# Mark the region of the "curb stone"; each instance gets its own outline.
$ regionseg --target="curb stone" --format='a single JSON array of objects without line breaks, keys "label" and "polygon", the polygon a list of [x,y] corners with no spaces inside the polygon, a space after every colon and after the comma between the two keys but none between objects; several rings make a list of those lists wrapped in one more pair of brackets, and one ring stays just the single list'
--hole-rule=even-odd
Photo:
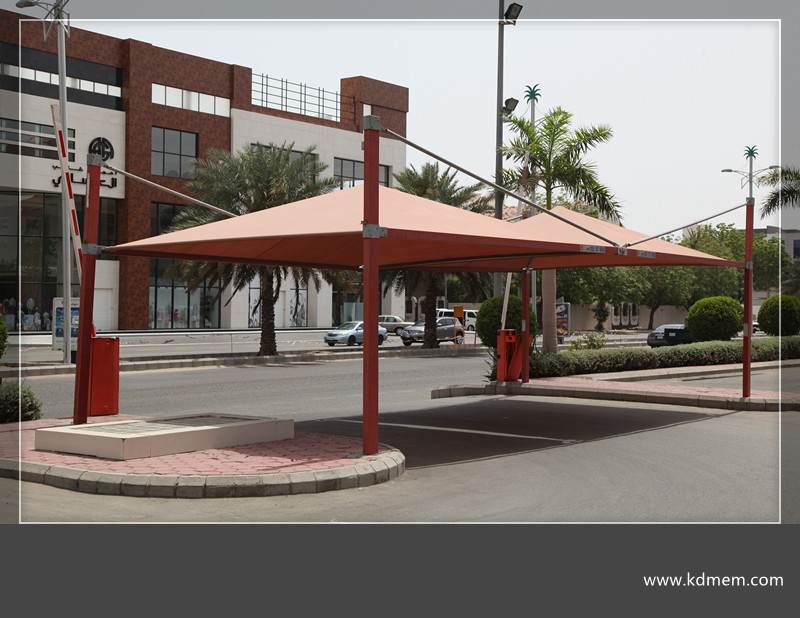
[{"label": "curb stone", "polygon": [[363,457],[360,463],[340,467],[290,473],[223,475],[168,475],[117,473],[105,472],[8,459],[0,459],[0,477],[17,478],[25,482],[35,482],[84,493],[133,497],[170,498],[211,498],[256,497],[323,492],[365,487],[395,479],[405,472],[405,456],[398,450],[382,445],[392,450],[376,455]]}]

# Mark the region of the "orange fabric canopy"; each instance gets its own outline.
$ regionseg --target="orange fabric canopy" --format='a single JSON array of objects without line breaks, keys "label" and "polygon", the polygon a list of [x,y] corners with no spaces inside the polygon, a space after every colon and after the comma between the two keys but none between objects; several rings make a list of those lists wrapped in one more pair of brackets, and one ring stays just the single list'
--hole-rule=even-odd
[{"label": "orange fabric canopy", "polygon": [[[742,267],[743,263],[727,261],[661,240],[649,240],[622,256],[614,245],[544,213],[518,223],[510,223],[408,194],[395,189],[379,187],[381,239],[379,246],[379,263],[382,270],[415,270],[513,272],[530,267],[539,269],[568,267],[649,264],[695,264]],[[363,186],[344,190],[193,228],[114,246],[106,251],[111,254],[181,259],[354,270],[363,266]],[[557,207],[554,212],[621,244],[645,237],[641,234]]]}]

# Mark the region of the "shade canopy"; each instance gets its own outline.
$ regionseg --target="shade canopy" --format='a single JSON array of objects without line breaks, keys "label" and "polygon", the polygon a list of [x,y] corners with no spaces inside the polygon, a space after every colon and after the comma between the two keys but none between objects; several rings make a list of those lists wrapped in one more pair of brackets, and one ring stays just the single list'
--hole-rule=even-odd
[{"label": "shade canopy", "polygon": [[[511,223],[418,197],[395,189],[379,187],[380,233],[379,267],[383,270],[414,270],[511,272],[529,269],[647,264],[686,264],[742,267],[741,263],[724,260],[661,240],[650,240],[622,256],[614,245],[544,213],[518,223]],[[363,186],[344,190],[241,216],[115,246],[106,251],[111,254],[180,259],[355,270],[363,265]],[[599,232],[608,239],[621,244],[644,238],[641,234],[562,208],[556,208],[553,212]]]}]

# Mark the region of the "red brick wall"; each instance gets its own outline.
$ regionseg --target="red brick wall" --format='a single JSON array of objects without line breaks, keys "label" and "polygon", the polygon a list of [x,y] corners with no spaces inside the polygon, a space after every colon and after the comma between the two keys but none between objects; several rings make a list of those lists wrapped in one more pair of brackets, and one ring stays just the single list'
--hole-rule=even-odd
[{"label": "red brick wall", "polygon": [[[71,35],[66,42],[67,56],[120,68],[123,72],[122,100],[126,117],[125,140],[125,166],[127,171],[183,193],[186,181],[174,178],[150,177],[151,143],[151,128],[155,126],[198,133],[198,156],[203,157],[211,148],[231,150],[231,124],[228,118],[159,105],[151,103],[151,85],[155,83],[230,98],[232,108],[281,117],[295,121],[361,132],[363,120],[363,104],[370,104],[374,115],[380,116],[384,126],[402,135],[406,135],[406,114],[408,110],[408,88],[364,77],[341,79],[341,95],[355,97],[355,121],[344,116],[341,122],[256,106],[251,104],[252,70],[246,67],[222,63],[160,48],[132,39],[119,39],[71,27]],[[120,280],[119,329],[148,329],[149,281],[150,259],[120,256]],[[125,199],[118,203],[118,243],[150,237],[151,202],[181,203],[179,199],[131,179],[126,179]],[[0,40],[57,54],[57,38],[54,31],[47,41],[43,41],[42,21],[27,21],[30,17],[0,9]],[[26,19],[22,24],[20,36],[19,19]]]},{"label": "red brick wall", "polygon": [[[233,99],[234,70],[229,65],[166,50],[136,40],[126,40],[124,45],[123,108],[126,114],[126,170],[176,191],[186,192],[184,180],[159,176],[151,178],[151,128],[156,126],[198,134],[198,157],[204,157],[209,149],[231,150],[231,127],[229,118],[151,103],[152,84],[157,83]],[[120,289],[124,302],[120,301],[119,318],[119,329],[146,329],[148,325],[149,283],[150,259],[120,256]],[[126,182],[126,197],[118,212],[120,243],[151,236],[151,202],[181,203],[180,199],[162,191],[129,179]]]},{"label": "red brick wall", "polygon": [[341,80],[341,90],[343,95],[355,97],[356,106],[356,130],[360,133],[363,129],[363,104],[369,104],[372,108],[372,115],[380,117],[382,126],[406,137],[406,115],[408,111],[409,92],[407,88],[365,77],[360,77],[345,78]]}]

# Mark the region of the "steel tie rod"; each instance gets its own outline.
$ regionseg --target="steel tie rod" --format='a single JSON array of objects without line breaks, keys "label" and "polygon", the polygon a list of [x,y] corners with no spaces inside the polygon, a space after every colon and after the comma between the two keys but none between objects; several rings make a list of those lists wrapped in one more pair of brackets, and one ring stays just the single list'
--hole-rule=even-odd
[{"label": "steel tie rod", "polygon": [[737,209],[744,207],[747,204],[742,204],[716,214],[683,226],[671,230],[663,233],[645,238],[623,245],[624,249],[640,243],[655,239],[660,237],[706,221],[717,217]]},{"label": "steel tie rod", "polygon": [[114,167],[106,163],[102,166],[125,176],[137,180],[155,188],[162,190],[171,194],[229,217],[234,218],[238,215],[209,204],[171,189],[137,176],[133,174]]},{"label": "steel tie rod", "polygon": [[615,247],[621,247],[618,243],[549,210],[508,190],[503,187],[485,179],[453,163],[414,143],[402,136],[386,128],[382,128],[382,131],[392,136],[406,144],[483,183],[503,193],[535,208],[540,211],[548,214],[599,239],[609,243]]}]

